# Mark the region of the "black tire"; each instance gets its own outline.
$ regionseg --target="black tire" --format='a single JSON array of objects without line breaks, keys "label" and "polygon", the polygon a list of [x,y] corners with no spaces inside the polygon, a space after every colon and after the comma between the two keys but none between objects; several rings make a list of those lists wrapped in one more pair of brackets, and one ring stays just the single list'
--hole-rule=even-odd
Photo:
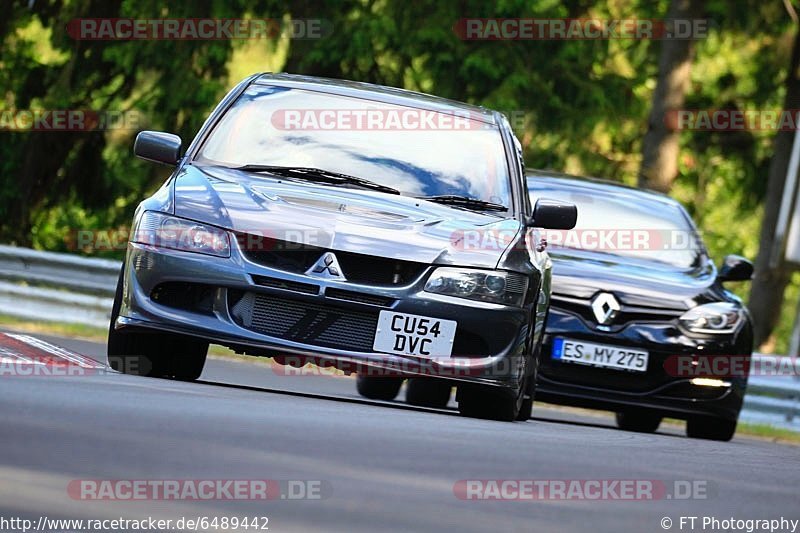
[{"label": "black tire", "polygon": [[356,382],[357,390],[360,395],[368,399],[388,401],[394,400],[398,394],[403,382],[403,378],[389,377],[379,377],[358,375]]},{"label": "black tire", "polygon": [[517,395],[511,390],[505,388],[470,384],[459,385],[457,400],[460,414],[467,417],[511,422],[515,421],[520,411],[524,394],[520,391]]},{"label": "black tire", "polygon": [[518,421],[528,421],[532,416],[533,403],[535,398],[536,382],[538,374],[539,360],[543,338],[541,338],[532,358],[528,362],[524,385],[524,396],[521,403],[519,412],[516,419]]},{"label": "black tire", "polygon": [[[528,409],[528,419],[532,410],[533,396],[531,387],[535,387],[535,376],[537,361],[532,357],[527,357],[522,373],[522,382],[517,390],[504,387],[489,386],[466,383],[459,385],[457,392],[457,401],[460,414],[467,417],[513,422],[520,419],[525,413],[522,408]],[[525,406],[526,400],[530,401],[530,406]],[[534,380],[533,386],[530,380]],[[527,394],[530,389],[531,394]]]},{"label": "black tire", "polygon": [[710,417],[692,417],[687,420],[687,437],[719,441],[730,441],[733,437],[735,433],[737,425],[737,420],[733,420]]},{"label": "black tire", "polygon": [[123,279],[125,266],[123,265],[118,281],[109,327],[107,346],[108,365],[118,372],[139,376],[169,378],[187,381],[195,380],[200,377],[207,357],[208,342],[202,340],[170,333],[158,332],[130,332],[115,330],[114,325],[121,309]]},{"label": "black tire", "polygon": [[518,413],[516,419],[518,421],[526,421],[530,419],[532,415],[532,411],[535,393],[535,376],[528,376],[525,391],[525,395],[523,399]]},{"label": "black tire", "polygon": [[632,411],[616,412],[616,421],[618,428],[623,430],[644,433],[654,433],[659,427],[663,417],[655,413],[641,410],[630,410]]},{"label": "black tire", "polygon": [[447,381],[434,378],[409,378],[406,388],[406,399],[407,403],[416,406],[435,408],[445,408],[450,400],[452,385]]}]

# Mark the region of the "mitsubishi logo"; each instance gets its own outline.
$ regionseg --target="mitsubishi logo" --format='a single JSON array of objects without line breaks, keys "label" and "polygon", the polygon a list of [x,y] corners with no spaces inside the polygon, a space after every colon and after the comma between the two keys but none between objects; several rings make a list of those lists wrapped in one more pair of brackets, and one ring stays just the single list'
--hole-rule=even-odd
[{"label": "mitsubishi logo", "polygon": [[325,252],[317,261],[306,273],[306,275],[330,279],[346,280],[339,265],[336,256],[331,252]]},{"label": "mitsubishi logo", "polygon": [[603,325],[610,325],[619,312],[621,308],[619,303],[616,299],[613,294],[604,292],[599,294],[591,301],[591,307],[598,324]]}]

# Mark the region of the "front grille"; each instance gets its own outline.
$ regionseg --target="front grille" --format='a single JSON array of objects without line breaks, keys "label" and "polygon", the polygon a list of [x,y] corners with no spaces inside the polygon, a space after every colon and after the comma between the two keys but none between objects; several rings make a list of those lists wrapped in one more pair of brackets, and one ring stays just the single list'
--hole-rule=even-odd
[{"label": "front grille", "polygon": [[253,280],[256,284],[265,287],[274,288],[307,294],[311,294],[315,295],[319,293],[319,287],[316,285],[307,283],[285,280],[263,276],[257,276],[253,275]]},{"label": "front grille", "polygon": [[[346,279],[350,282],[369,285],[404,285],[412,282],[420,276],[429,265],[423,263],[400,260],[350,252],[331,250],[314,246],[283,241],[270,241],[269,249],[263,249],[263,246],[256,250],[246,248],[242,250],[249,261],[264,266],[288,272],[303,274],[311,268],[324,253],[329,251],[334,253]],[[247,242],[246,235],[243,241]]]},{"label": "front grille", "polygon": [[232,316],[239,325],[259,333],[290,341],[317,346],[360,352],[371,352],[378,319],[378,313],[359,311],[333,305],[326,305],[247,292],[241,299],[229,301]]},{"label": "front grille", "polygon": [[[621,304],[621,308],[610,327],[619,328],[633,322],[668,322],[680,316],[684,311],[666,308],[656,308],[632,306]],[[551,303],[552,307],[577,314],[593,327],[598,324],[591,307],[591,301],[554,294]]]},{"label": "front grille", "polygon": [[327,288],[324,295],[329,298],[377,306],[384,307],[390,307],[395,301],[393,298],[377,295],[368,294],[352,291],[334,288]]}]

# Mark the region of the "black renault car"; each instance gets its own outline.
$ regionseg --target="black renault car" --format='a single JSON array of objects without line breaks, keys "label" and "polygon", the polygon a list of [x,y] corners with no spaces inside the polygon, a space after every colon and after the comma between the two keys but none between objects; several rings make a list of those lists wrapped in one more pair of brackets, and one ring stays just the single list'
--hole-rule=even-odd
[{"label": "black renault car", "polygon": [[753,343],[751,319],[741,300],[723,287],[725,282],[750,280],[753,268],[746,258],[727,256],[718,270],[712,262],[690,217],[679,203],[663,195],[603,181],[578,178],[544,171],[528,170],[528,184],[532,201],[545,197],[578,205],[578,221],[573,231],[547,232],[543,235],[554,264],[553,293],[538,378],[537,398],[547,402],[615,411],[619,428],[645,432],[656,431],[663,417],[686,419],[688,436],[726,441],[733,437],[746,386],[748,364],[730,364],[734,361],[749,363]]},{"label": "black renault car", "polygon": [[[550,262],[546,252],[526,246],[530,228],[570,228],[575,222],[575,207],[551,202],[529,203],[520,147],[503,115],[490,110],[409,91],[361,83],[282,74],[259,74],[242,81],[214,110],[184,154],[178,136],[159,132],[140,132],[133,149],[138,157],[176,167],[162,188],[139,205],[116,294],[108,340],[110,366],[132,374],[192,380],[201,374],[210,342],[244,353],[271,357],[282,363],[320,362],[360,373],[359,387],[366,395],[383,395],[402,381],[368,373],[375,368],[408,376],[448,375],[459,383],[458,404],[464,415],[510,420],[529,417],[537,351],[541,343],[550,295]],[[512,237],[503,246],[491,249],[462,247],[453,238],[465,231],[496,231]],[[426,391],[444,391],[441,380],[421,380]]]}]

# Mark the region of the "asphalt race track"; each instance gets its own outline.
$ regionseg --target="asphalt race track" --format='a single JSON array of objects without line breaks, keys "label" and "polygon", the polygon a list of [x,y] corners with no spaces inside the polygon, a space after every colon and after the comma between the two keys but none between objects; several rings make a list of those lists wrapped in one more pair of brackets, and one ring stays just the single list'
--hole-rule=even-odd
[{"label": "asphalt race track", "polygon": [[[363,400],[356,395],[352,378],[280,374],[268,366],[223,359],[210,359],[199,384],[121,375],[102,370],[79,376],[3,376],[0,391],[2,427],[0,470],[0,516],[28,518],[178,518],[269,516],[269,531],[555,531],[662,532],[662,518],[670,517],[672,531],[680,531],[680,516],[750,519],[799,519],[800,448],[737,437],[730,444],[690,440],[674,429],[650,436],[615,430],[610,416],[580,416],[537,406],[532,420],[514,424],[461,418],[454,410],[438,411],[410,407],[401,402],[386,403]],[[77,499],[67,488],[72,480],[257,479],[318,481],[323,488],[321,499],[174,501],[114,501]],[[705,496],[687,499],[667,496],[641,501],[558,499],[530,501],[464,500],[455,488],[459,480],[654,480],[671,489],[676,481],[700,482]],[[105,346],[89,342],[37,336],[98,361],[104,361]]]}]

